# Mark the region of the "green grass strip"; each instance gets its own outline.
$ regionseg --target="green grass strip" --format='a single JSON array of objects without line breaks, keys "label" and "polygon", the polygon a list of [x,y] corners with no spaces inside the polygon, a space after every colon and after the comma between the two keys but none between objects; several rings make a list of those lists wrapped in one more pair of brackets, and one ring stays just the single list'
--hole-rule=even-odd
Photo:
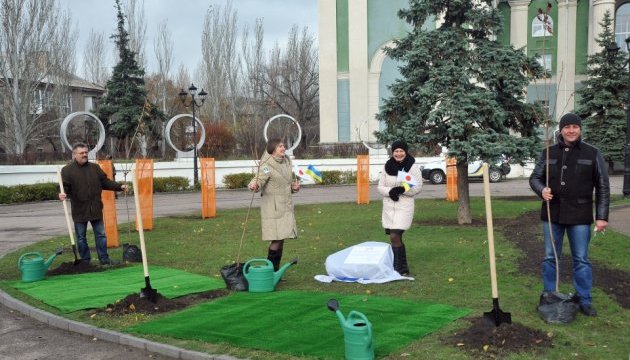
[{"label": "green grass strip", "polygon": [[416,340],[469,313],[470,309],[463,309],[441,304],[405,300],[389,297],[353,295],[319,292],[279,291],[268,293],[238,293],[142,324],[131,327],[126,331],[142,334],[153,334],[182,339],[205,341],[215,343],[229,343],[237,346],[264,350],[300,356],[307,355],[328,359],[338,359],[344,357],[344,338],[342,329],[336,315],[326,308],[328,299],[335,298],[340,301],[340,309],[345,317],[352,309],[365,314],[371,323],[376,357],[384,356]]},{"label": "green grass strip", "polygon": [[[62,312],[67,313],[83,309],[100,308],[134,293],[139,293],[141,288],[145,287],[143,270],[142,266],[130,266],[122,268],[99,272],[49,277],[45,280],[29,283],[23,283],[19,281],[12,282],[11,286],[30,296],[58,309]],[[150,273],[151,286],[164,296],[170,298],[216,289],[225,288],[225,283],[221,280],[166,267],[150,266]]]}]

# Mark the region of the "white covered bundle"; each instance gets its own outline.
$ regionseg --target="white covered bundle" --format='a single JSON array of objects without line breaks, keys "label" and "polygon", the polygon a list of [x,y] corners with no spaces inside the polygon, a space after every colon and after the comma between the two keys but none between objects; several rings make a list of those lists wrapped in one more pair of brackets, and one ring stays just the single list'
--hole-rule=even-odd
[{"label": "white covered bundle", "polygon": [[375,283],[381,283],[398,280],[413,280],[413,278],[401,276],[398,272],[393,269],[393,253],[390,244],[379,242],[368,241],[342,250],[328,256],[325,264],[328,275],[316,275],[315,279],[321,282],[344,281],[342,282]]}]

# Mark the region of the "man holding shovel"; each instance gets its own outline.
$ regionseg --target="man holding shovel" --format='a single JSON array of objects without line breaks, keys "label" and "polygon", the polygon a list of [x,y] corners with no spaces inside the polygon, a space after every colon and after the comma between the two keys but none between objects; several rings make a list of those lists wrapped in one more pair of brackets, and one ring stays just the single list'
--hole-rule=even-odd
[{"label": "man holding shovel", "polygon": [[[544,200],[541,213],[543,224],[545,243],[545,257],[542,263],[544,290],[540,300],[557,289],[556,261],[551,240],[553,239],[558,260],[561,256],[564,233],[567,233],[573,261],[573,284],[580,303],[580,311],[587,316],[596,316],[596,312],[592,304],[591,292],[592,284],[592,267],[588,255],[588,248],[591,237],[590,227],[593,222],[593,205],[595,205],[595,232],[603,232],[608,224],[610,193],[609,179],[603,157],[598,149],[581,141],[581,118],[575,114],[569,113],[562,116],[559,126],[560,130],[558,142],[543,151],[530,177],[530,187]],[[593,192],[595,192],[595,202],[593,202]],[[549,202],[549,212],[545,203]]]},{"label": "man holding shovel", "polygon": [[107,241],[104,228],[101,195],[102,190],[121,191],[127,191],[127,186],[108,179],[102,169],[96,164],[88,162],[88,146],[82,143],[78,143],[73,146],[71,162],[62,168],[61,174],[64,192],[59,194],[59,198],[62,202],[68,197],[71,201],[71,209],[77,241],[77,245],[81,261],[89,263],[91,259],[90,251],[86,239],[87,223],[90,222],[94,231],[97,254],[102,265],[111,265],[115,262],[109,258],[107,251]]}]

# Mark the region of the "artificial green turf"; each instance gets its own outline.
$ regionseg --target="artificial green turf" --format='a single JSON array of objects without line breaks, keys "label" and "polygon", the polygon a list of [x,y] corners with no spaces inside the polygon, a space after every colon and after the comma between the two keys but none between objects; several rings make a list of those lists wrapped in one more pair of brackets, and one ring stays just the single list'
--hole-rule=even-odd
[{"label": "artificial green turf", "polygon": [[[54,276],[41,281],[26,283],[18,281],[12,282],[11,286],[32,297],[37,299],[66,313],[84,309],[99,308],[107,305],[134,293],[139,293],[141,288],[145,287],[144,275],[142,266],[131,266],[100,272]],[[158,293],[168,298],[174,298],[188,294],[223,288],[225,288],[225,283],[219,280],[196,274],[189,273],[181,270],[157,266],[150,266],[150,280],[152,288],[156,289]]]},{"label": "artificial green turf", "polygon": [[160,335],[183,339],[213,342],[226,342],[238,346],[296,355],[308,355],[323,358],[339,359],[344,357],[343,331],[336,315],[327,309],[326,304],[329,299],[337,298],[346,317],[352,309],[365,314],[371,323],[376,357],[384,356],[422,337],[467,314],[471,310],[421,301],[402,300],[390,297],[350,295],[321,292],[279,291],[269,293],[237,293],[215,301],[202,304],[175,314],[129,328],[129,332]]}]

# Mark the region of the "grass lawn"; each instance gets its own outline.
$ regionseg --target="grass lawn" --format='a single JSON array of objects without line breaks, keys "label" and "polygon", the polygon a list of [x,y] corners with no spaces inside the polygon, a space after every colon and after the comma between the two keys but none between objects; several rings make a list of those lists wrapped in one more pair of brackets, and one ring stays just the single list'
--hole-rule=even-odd
[{"label": "grass lawn", "polygon": [[[485,226],[448,226],[444,220],[455,219],[457,205],[444,200],[416,200],[415,220],[422,225],[414,225],[404,236],[411,271],[416,280],[367,285],[340,283],[323,284],[313,280],[314,275],[325,274],[324,261],[329,254],[364,241],[388,241],[381,226],[381,202],[373,202],[369,205],[357,205],[353,203],[306,205],[295,208],[300,239],[285,241],[284,263],[299,255],[300,262],[285,273],[286,282],[279,283],[277,291],[290,290],[332,292],[370,297],[386,296],[415,301],[432,302],[471,309],[474,317],[492,309],[488,261],[487,232]],[[554,347],[542,353],[509,354],[508,359],[626,359],[630,352],[630,311],[622,308],[602,291],[595,287],[593,295],[600,316],[593,318],[580,316],[570,325],[550,325],[543,322],[535,312],[542,281],[537,277],[519,274],[517,260],[525,256],[508,241],[510,234],[503,234],[498,227],[494,231],[501,310],[511,312],[513,321],[544,332],[553,340]],[[217,218],[202,220],[195,215],[155,219],[154,230],[145,233],[149,264],[178,268],[190,272],[220,278],[219,268],[236,260],[247,209],[219,211]],[[454,345],[443,344],[442,339],[469,325],[467,319],[460,319],[390,355],[387,359],[473,359]],[[603,241],[599,241],[591,247],[591,258],[623,271],[630,272],[630,258],[627,252],[629,237],[609,230]],[[146,336],[152,339],[178,346],[211,353],[224,353],[252,359],[296,359],[287,355],[234,347],[227,344],[210,344],[199,341],[187,341],[164,337]],[[61,245],[69,244],[69,237],[53,238],[19,250],[0,259],[0,280],[15,280],[21,278],[16,265],[19,256],[26,251],[41,251],[47,256]],[[132,315],[114,318],[101,315],[91,317],[88,311],[78,311],[62,316],[98,326],[117,330],[165,315]],[[267,243],[260,241],[260,217],[258,209],[252,209],[246,229],[240,261],[265,257]],[[539,209],[539,201],[516,201],[494,199],[492,203],[494,219],[513,218],[527,212]],[[31,298],[0,282],[0,287],[11,295],[40,308],[58,314],[57,310]],[[473,219],[484,220],[485,214],[483,198],[472,198]],[[121,243],[138,243],[137,234],[129,240],[126,225],[120,225]],[[53,265],[74,260],[72,252],[68,251],[55,260]],[[110,249],[110,257],[121,260],[121,249]],[[571,291],[571,284],[562,284],[561,290]],[[88,242],[93,246],[93,238],[90,233]],[[342,303],[342,311],[347,314],[351,309],[344,308]],[[328,311],[322,303],[322,312]]]}]

